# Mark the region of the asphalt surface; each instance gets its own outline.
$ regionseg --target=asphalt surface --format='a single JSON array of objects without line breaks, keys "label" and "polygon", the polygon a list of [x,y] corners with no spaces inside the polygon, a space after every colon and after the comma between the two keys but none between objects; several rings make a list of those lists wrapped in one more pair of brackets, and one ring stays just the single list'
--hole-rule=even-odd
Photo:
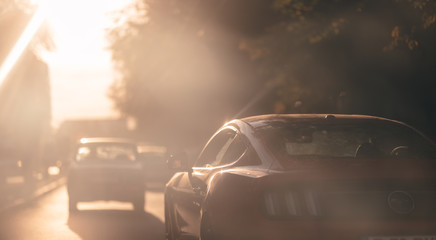
[{"label": "asphalt surface", "polygon": [[78,203],[79,213],[69,214],[67,206],[68,201],[64,177],[55,177],[36,183],[30,188],[18,184],[8,190],[11,195],[2,194],[0,216],[0,240],[30,239],[34,240],[67,239],[82,239],[86,240],[107,239],[145,239],[158,240],[165,239],[164,234],[163,183],[151,183],[146,194],[146,205],[143,213],[139,214],[134,211],[131,203],[107,202]]}]

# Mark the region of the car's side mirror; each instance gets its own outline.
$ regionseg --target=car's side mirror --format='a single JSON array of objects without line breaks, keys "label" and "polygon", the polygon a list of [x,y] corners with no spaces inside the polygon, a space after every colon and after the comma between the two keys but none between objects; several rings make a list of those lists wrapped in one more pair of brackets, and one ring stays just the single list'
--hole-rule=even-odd
[{"label": "car's side mirror", "polygon": [[169,169],[180,171],[190,171],[191,169],[188,158],[186,154],[187,153],[180,153],[178,154],[169,154],[167,160],[167,165]]}]

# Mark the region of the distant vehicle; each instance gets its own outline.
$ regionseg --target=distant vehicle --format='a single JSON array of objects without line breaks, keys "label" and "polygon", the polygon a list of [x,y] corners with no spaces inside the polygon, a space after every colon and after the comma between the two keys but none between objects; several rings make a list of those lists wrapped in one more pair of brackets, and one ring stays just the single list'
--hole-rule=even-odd
[{"label": "distant vehicle", "polygon": [[138,144],[138,149],[141,162],[143,166],[146,178],[147,183],[166,183],[171,177],[174,173],[172,170],[168,169],[166,162],[167,158],[167,149],[165,146],[161,146],[145,144]]},{"label": "distant vehicle", "polygon": [[145,187],[144,174],[141,163],[138,160],[137,146],[134,142],[122,139],[110,138],[82,138],[79,143],[76,151],[75,158],[70,167],[67,180],[67,187],[69,199],[69,211],[73,212],[77,211],[77,203],[80,201],[110,200],[132,202],[135,210],[141,212],[144,210],[145,198]]},{"label": "distant vehicle", "polygon": [[165,222],[168,239],[275,239],[303,239],[307,240],[344,239],[389,240],[394,239],[411,240],[436,239],[436,147],[433,142],[411,127],[399,122],[382,118],[358,115],[263,115],[231,121],[218,130],[207,143],[192,168],[176,157],[169,159],[169,166],[186,172],[177,172],[166,185],[165,196]]}]

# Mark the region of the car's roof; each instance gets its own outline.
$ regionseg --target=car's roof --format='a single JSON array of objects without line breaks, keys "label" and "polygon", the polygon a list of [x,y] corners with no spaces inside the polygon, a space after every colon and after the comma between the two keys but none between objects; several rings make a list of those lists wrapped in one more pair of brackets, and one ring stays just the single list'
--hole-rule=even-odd
[{"label": "car's roof", "polygon": [[312,120],[321,119],[336,119],[334,118],[341,119],[380,119],[387,120],[384,118],[367,115],[366,115],[344,114],[265,114],[267,115],[262,115],[247,117],[240,120],[249,121],[267,119],[314,119]]},{"label": "car's roof", "polygon": [[136,144],[135,141],[131,140],[132,139],[123,138],[97,137],[93,137],[91,138],[81,138],[79,141],[80,144],[99,143],[119,143],[132,144]]},{"label": "car's roof", "polygon": [[[290,125],[309,124],[319,125],[326,124],[342,125],[355,124],[365,124],[378,125],[383,127],[391,125],[403,126],[413,130],[423,136],[422,134],[414,128],[402,122],[381,117],[367,115],[337,114],[270,114],[266,115],[261,115],[243,118],[229,123],[239,127],[239,130],[245,134],[250,141],[256,141],[258,135],[252,133],[257,131],[268,128],[272,126]],[[266,151],[264,147],[260,149],[257,154],[262,154],[261,160],[263,161],[265,166],[269,169],[274,169],[278,170],[283,169],[283,167],[274,156],[270,155],[270,151]],[[264,144],[258,144],[255,146],[264,146]]]},{"label": "car's roof", "polygon": [[241,120],[249,124],[254,127],[266,125],[270,123],[275,121],[298,122],[312,122],[333,121],[344,122],[367,121],[387,121],[395,123],[404,124],[397,121],[384,118],[380,117],[365,115],[341,114],[269,114],[267,115],[261,115],[243,118]]}]

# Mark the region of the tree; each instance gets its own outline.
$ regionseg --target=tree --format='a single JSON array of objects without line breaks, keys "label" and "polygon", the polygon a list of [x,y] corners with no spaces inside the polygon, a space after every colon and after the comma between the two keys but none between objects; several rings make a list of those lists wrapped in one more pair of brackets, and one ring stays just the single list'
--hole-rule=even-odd
[{"label": "tree", "polygon": [[[430,124],[436,117],[434,112],[435,102],[431,97],[435,92],[433,80],[434,43],[435,2],[428,0],[349,1],[343,0],[312,1],[294,0],[244,0],[234,1],[190,0],[186,1],[170,0],[142,0],[132,10],[138,14],[109,32],[114,63],[121,74],[112,88],[111,95],[117,107],[124,113],[137,119],[143,135],[153,139],[172,139],[177,142],[189,142],[185,136],[203,140],[200,136],[206,136],[223,122],[231,118],[266,113],[361,113],[390,117],[411,123],[422,129],[436,132]],[[193,134],[199,127],[204,129],[201,134]]]},{"label": "tree", "polygon": [[435,129],[431,124],[435,118],[435,101],[430,98],[435,92],[435,83],[431,80],[435,74],[432,64],[435,54],[433,44],[435,37],[436,2],[424,0],[382,1],[329,1],[275,0],[273,7],[280,15],[280,20],[270,26],[265,35],[255,38],[249,38],[241,42],[241,48],[269,74],[270,81],[277,81],[280,85],[275,103],[280,112],[333,112],[370,114],[394,118],[408,122],[436,135]]},{"label": "tree", "polygon": [[[111,93],[117,107],[124,113],[137,119],[141,135],[149,140],[167,144],[190,144],[204,138],[221,125],[225,118],[230,119],[242,108],[248,98],[262,86],[252,70],[251,62],[247,61],[244,53],[238,50],[238,42],[245,33],[239,30],[245,28],[244,24],[232,25],[233,22],[241,22],[236,11],[225,18],[220,14],[229,9],[222,4],[226,1],[201,1],[197,0],[177,1],[164,0],[140,2],[132,7],[137,14],[130,20],[111,30],[109,34],[113,59],[116,67],[121,74],[113,86]],[[250,83],[256,88],[245,88],[245,79],[258,80]],[[253,9],[259,12],[259,7]],[[238,20],[228,20],[234,17]],[[254,3],[263,1],[250,1]]]}]

